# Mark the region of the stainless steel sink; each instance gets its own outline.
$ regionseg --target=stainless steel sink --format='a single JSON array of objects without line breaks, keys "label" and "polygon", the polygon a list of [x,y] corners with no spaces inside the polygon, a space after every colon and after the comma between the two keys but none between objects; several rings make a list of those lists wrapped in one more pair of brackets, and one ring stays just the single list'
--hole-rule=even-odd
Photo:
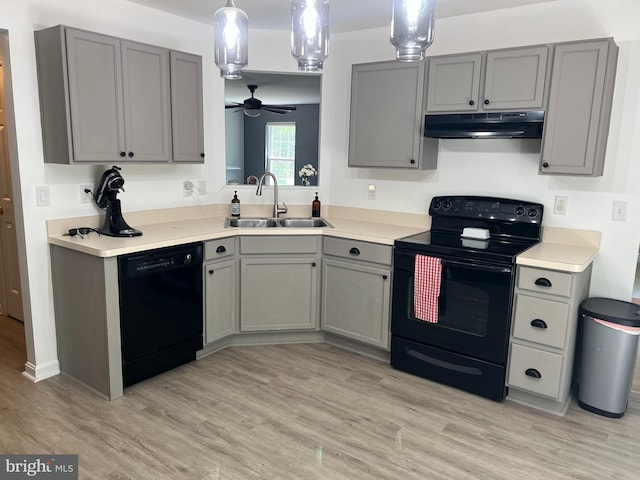
[{"label": "stainless steel sink", "polygon": [[326,227],[333,228],[333,226],[323,218],[313,217],[278,218],[264,218],[248,217],[238,218],[228,217],[225,221],[225,228],[272,228],[276,227],[287,228],[313,228]]},{"label": "stainless steel sink", "polygon": [[304,217],[300,218],[279,218],[278,220],[279,224],[283,227],[296,228],[304,228],[333,227],[325,219],[317,217]]},{"label": "stainless steel sink", "polygon": [[278,227],[277,219],[273,218],[230,218],[228,217],[225,222],[225,228],[233,227],[240,228],[261,228]]}]

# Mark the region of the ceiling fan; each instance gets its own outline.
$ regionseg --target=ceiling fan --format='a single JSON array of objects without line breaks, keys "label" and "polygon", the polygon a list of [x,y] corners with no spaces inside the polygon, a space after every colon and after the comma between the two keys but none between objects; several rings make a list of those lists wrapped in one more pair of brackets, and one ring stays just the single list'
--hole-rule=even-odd
[{"label": "ceiling fan", "polygon": [[274,113],[280,114],[284,114],[291,111],[295,111],[296,107],[292,105],[273,105],[263,104],[262,101],[254,97],[254,93],[258,86],[256,85],[246,85],[251,93],[251,97],[246,99],[241,103],[236,102],[232,105],[225,105],[225,109],[239,109],[236,111],[243,111],[246,116],[253,117],[259,116],[263,110]]}]

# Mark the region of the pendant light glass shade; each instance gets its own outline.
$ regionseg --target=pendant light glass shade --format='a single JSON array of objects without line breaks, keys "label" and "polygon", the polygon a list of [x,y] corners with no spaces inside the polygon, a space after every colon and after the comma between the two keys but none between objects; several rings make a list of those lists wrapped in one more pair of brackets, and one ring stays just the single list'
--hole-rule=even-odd
[{"label": "pendant light glass shade", "polygon": [[214,40],[215,62],[219,69],[221,77],[227,79],[241,79],[241,70],[247,66],[248,60],[248,18],[245,12],[240,9],[236,8],[233,0],[228,0],[226,6],[217,10],[214,16],[214,29],[215,35]]},{"label": "pendant light glass shade", "polygon": [[329,51],[329,0],[293,0],[291,4],[292,31],[291,35],[292,55],[298,60],[298,69],[302,71],[318,71],[322,70],[324,60],[328,57]]},{"label": "pendant light glass shade", "polygon": [[434,38],[435,12],[436,0],[393,0],[390,43],[396,48],[396,58],[401,61],[418,61],[424,59],[425,50],[432,44]]}]

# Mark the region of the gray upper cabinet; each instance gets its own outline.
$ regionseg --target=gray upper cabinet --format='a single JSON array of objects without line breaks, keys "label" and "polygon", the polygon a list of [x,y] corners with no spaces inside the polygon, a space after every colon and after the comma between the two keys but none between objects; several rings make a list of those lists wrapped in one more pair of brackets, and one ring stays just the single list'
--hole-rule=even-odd
[{"label": "gray upper cabinet", "polygon": [[169,51],[165,49],[126,41],[121,41],[124,103],[125,148],[127,159],[148,162],[169,162],[172,156],[171,129],[170,119],[171,113],[169,82]]},{"label": "gray upper cabinet", "polygon": [[[178,73],[178,100],[172,102],[172,76],[170,66],[170,53],[168,49],[128,41],[62,26],[57,26],[35,32],[41,113],[45,161],[51,163],[107,163],[120,162],[135,163],[185,161],[202,163],[203,148],[198,146],[198,155],[187,158],[183,151],[175,152],[173,146],[172,103],[179,109],[181,121],[187,119],[187,109],[194,118],[189,119],[188,127],[200,128],[195,135],[202,135],[202,93],[201,66],[198,72],[200,77],[191,76],[192,84],[188,87],[185,83],[189,76]],[[194,106],[194,100],[184,108],[187,87],[191,96],[199,95],[200,105]],[[187,151],[188,138],[183,134],[177,138],[180,149]],[[198,137],[201,146],[204,142]]]},{"label": "gray upper cabinet", "polygon": [[555,47],[548,111],[545,121],[540,168],[541,174],[599,176],[603,173],[617,61],[618,48],[611,38],[591,41],[561,44]]},{"label": "gray upper cabinet", "polygon": [[186,53],[172,51],[170,56],[171,60],[172,116],[173,146],[174,162],[196,163],[202,162],[204,158],[203,100],[202,75],[202,57]]},{"label": "gray upper cabinet", "polygon": [[531,47],[500,50],[459,55],[432,57],[428,60],[428,87],[426,110],[431,113],[470,112],[493,110],[523,110],[542,109],[544,105],[544,98],[548,56],[548,46]]},{"label": "gray upper cabinet", "polygon": [[478,101],[482,55],[479,53],[474,54],[455,55],[440,57],[433,57],[428,59],[429,68],[428,73],[427,112],[474,111],[478,110]]},{"label": "gray upper cabinet", "polygon": [[425,62],[404,63],[391,61],[353,65],[352,75],[349,149],[349,167],[387,167],[413,169],[436,169],[438,140],[424,138],[423,133],[424,120],[422,107],[424,95]]}]

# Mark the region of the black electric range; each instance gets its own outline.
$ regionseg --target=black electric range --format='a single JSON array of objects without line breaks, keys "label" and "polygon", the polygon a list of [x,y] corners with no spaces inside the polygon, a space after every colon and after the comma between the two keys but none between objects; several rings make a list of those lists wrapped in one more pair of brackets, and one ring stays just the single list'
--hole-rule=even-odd
[{"label": "black electric range", "polygon": [[[391,331],[392,329],[391,364],[398,369],[496,400],[502,400],[506,394],[505,380],[516,270],[516,256],[540,241],[543,208],[541,204],[521,200],[474,196],[445,196],[432,198],[429,210],[432,220],[431,231],[395,240]],[[430,300],[426,311],[421,299],[426,296],[423,287],[425,274],[418,265],[425,260],[420,257],[428,257],[437,264],[435,271],[430,267],[428,278]]]}]

